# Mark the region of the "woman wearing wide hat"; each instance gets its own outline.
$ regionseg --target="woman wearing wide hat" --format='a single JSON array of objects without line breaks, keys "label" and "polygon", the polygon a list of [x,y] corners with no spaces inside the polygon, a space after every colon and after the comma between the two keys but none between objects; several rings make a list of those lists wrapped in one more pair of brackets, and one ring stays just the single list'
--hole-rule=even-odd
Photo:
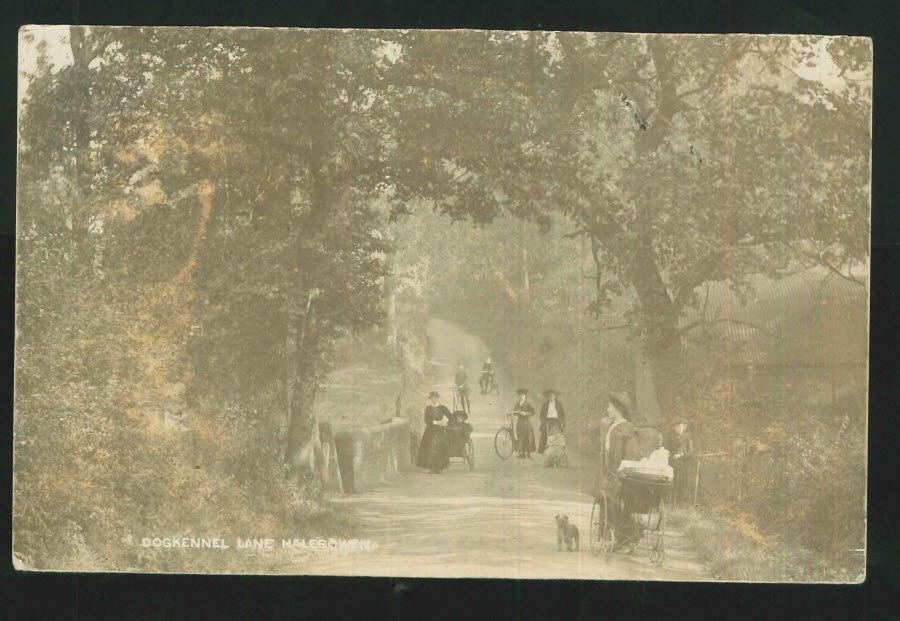
[{"label": "woman wearing wide hat", "polygon": [[539,417],[540,421],[540,440],[538,449],[538,453],[543,454],[546,449],[549,436],[560,432],[564,432],[565,428],[565,413],[563,405],[559,398],[559,392],[553,389],[548,389],[544,391],[545,402],[542,407]]},{"label": "woman wearing wide hat", "polygon": [[437,424],[440,420],[449,420],[451,413],[447,407],[439,403],[439,394],[433,390],[429,395],[429,404],[424,411],[425,429],[419,447],[416,463],[419,467],[426,468],[434,473],[438,473],[446,469],[449,465],[449,439],[445,428]]},{"label": "woman wearing wide hat", "polygon": [[630,516],[632,512],[626,499],[622,498],[620,481],[617,474],[620,463],[624,460],[638,461],[641,457],[641,444],[640,439],[631,421],[634,411],[634,407],[626,392],[610,392],[606,418],[602,427],[604,440],[602,450],[600,485],[610,501],[612,511],[611,518],[617,532],[617,539],[632,544],[639,533],[637,526]]},{"label": "woman wearing wide hat", "polygon": [[536,450],[534,430],[530,421],[535,413],[534,408],[527,399],[528,389],[524,388],[517,389],[518,399],[512,409],[517,413],[516,426],[516,448],[518,452],[518,457],[523,458],[530,458],[532,452]]}]

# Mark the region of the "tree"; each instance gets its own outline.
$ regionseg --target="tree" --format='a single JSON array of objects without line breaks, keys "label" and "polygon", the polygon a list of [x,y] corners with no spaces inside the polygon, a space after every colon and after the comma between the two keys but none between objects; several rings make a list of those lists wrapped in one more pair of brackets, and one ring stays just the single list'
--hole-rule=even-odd
[{"label": "tree", "polygon": [[436,208],[453,219],[470,218],[478,224],[509,213],[547,225],[550,211],[562,212],[590,242],[597,271],[595,313],[621,292],[634,292],[633,325],[655,370],[660,403],[675,398],[679,342],[678,319],[686,306],[698,303],[697,287],[710,280],[728,279],[737,289],[751,272],[777,272],[819,263],[850,279],[852,266],[867,259],[870,73],[866,68],[872,54],[867,41],[843,38],[682,37],[520,33],[474,33],[464,39],[448,33],[408,33],[396,38],[402,51],[390,68],[375,76],[374,86],[390,89],[393,102],[412,112],[398,138],[399,169],[418,171],[404,187],[394,190],[402,209],[414,195],[433,198]]},{"label": "tree", "polygon": [[[19,336],[17,364],[17,434],[31,438],[54,438],[53,471],[75,472],[95,489],[94,506],[105,505],[124,523],[131,506],[155,507],[167,501],[175,480],[202,471],[233,473],[243,454],[266,466],[241,475],[240,483],[258,490],[271,482],[258,480],[273,459],[288,461],[292,475],[301,476],[314,458],[318,427],[311,411],[317,386],[329,365],[333,343],[340,335],[380,321],[384,259],[390,248],[378,231],[384,221],[370,203],[375,183],[349,184],[355,150],[372,151],[382,135],[377,126],[347,124],[362,103],[350,97],[344,80],[355,65],[368,65],[372,51],[362,40],[350,51],[333,36],[304,39],[295,47],[267,40],[258,32],[196,36],[196,30],[72,28],[65,42],[72,61],[55,67],[39,61],[20,114],[19,207]],[[41,499],[33,488],[17,487],[17,509],[46,521],[62,496],[77,493],[77,486]],[[37,473],[48,458],[43,448],[17,447],[22,473]],[[112,463],[130,462],[155,484],[125,485]],[[74,497],[67,517],[84,524],[88,499]],[[275,393],[281,396],[278,420],[271,420]],[[159,469],[161,455],[174,455],[174,461]],[[99,454],[112,461],[89,461]]]}]

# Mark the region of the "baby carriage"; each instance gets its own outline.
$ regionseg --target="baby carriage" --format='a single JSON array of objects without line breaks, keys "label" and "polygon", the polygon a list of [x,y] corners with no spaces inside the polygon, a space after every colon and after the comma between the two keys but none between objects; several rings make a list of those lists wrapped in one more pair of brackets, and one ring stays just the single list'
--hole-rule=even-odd
[{"label": "baby carriage", "polygon": [[474,446],[471,437],[471,433],[473,428],[467,421],[468,415],[462,410],[457,410],[450,415],[446,429],[449,439],[449,454],[450,458],[461,458],[464,462],[468,464],[469,470],[473,470],[475,461]]},{"label": "baby carriage", "polygon": [[[619,493],[609,494],[597,481],[590,525],[590,546],[593,554],[608,559],[615,550],[622,550],[633,553],[640,544],[644,544],[651,562],[661,566],[665,557],[665,526],[667,512],[664,500],[672,484],[671,468],[667,466],[668,452],[662,448],[662,437],[658,430],[647,428],[639,428],[634,431],[640,440],[642,457],[640,461],[622,461],[618,470],[606,474],[612,484],[609,489],[617,489]],[[657,456],[666,466],[659,467]]]},{"label": "baby carriage", "polygon": [[547,442],[547,447],[544,452],[544,462],[546,467],[553,467],[568,466],[568,460],[566,450],[566,443],[564,434],[561,431],[557,430],[549,436]]}]

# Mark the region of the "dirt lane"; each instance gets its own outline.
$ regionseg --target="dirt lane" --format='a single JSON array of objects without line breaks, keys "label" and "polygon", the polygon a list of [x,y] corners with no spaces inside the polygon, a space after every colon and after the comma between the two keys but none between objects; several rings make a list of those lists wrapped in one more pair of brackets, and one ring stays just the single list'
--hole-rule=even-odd
[{"label": "dirt lane", "polygon": [[[457,363],[463,360],[475,389],[471,399],[476,461],[473,473],[459,459],[452,462],[449,471],[437,475],[419,471],[401,474],[398,480],[375,491],[339,500],[350,504],[353,517],[352,537],[369,539],[377,544],[377,549],[348,555],[320,556],[297,568],[298,572],[350,576],[368,575],[458,577],[663,579],[674,580],[706,580],[704,570],[681,532],[666,532],[666,563],[661,568],[651,564],[643,548],[631,555],[616,553],[609,562],[590,555],[588,537],[592,497],[588,495],[597,467],[569,448],[570,467],[557,469],[545,468],[542,458],[501,460],[494,451],[493,436],[505,421],[503,412],[511,407],[516,397],[501,369],[497,369],[502,395],[479,395],[475,375],[488,351],[482,342],[453,324],[439,319],[429,321],[433,385],[447,398]],[[556,552],[556,514],[565,512],[581,531],[581,550],[577,552]]]}]

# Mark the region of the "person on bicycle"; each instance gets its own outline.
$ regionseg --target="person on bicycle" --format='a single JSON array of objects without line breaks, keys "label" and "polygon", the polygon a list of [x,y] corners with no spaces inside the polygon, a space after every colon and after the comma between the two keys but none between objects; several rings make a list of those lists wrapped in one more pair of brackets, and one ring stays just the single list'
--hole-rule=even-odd
[{"label": "person on bicycle", "polygon": [[470,414],[470,412],[468,381],[467,375],[464,368],[464,364],[460,363],[455,376],[455,382],[460,401],[460,405],[467,414]]},{"label": "person on bicycle", "polygon": [[483,365],[482,372],[479,383],[480,382],[481,394],[487,394],[492,388],[494,384],[494,372],[492,366],[491,357],[487,357]]}]

